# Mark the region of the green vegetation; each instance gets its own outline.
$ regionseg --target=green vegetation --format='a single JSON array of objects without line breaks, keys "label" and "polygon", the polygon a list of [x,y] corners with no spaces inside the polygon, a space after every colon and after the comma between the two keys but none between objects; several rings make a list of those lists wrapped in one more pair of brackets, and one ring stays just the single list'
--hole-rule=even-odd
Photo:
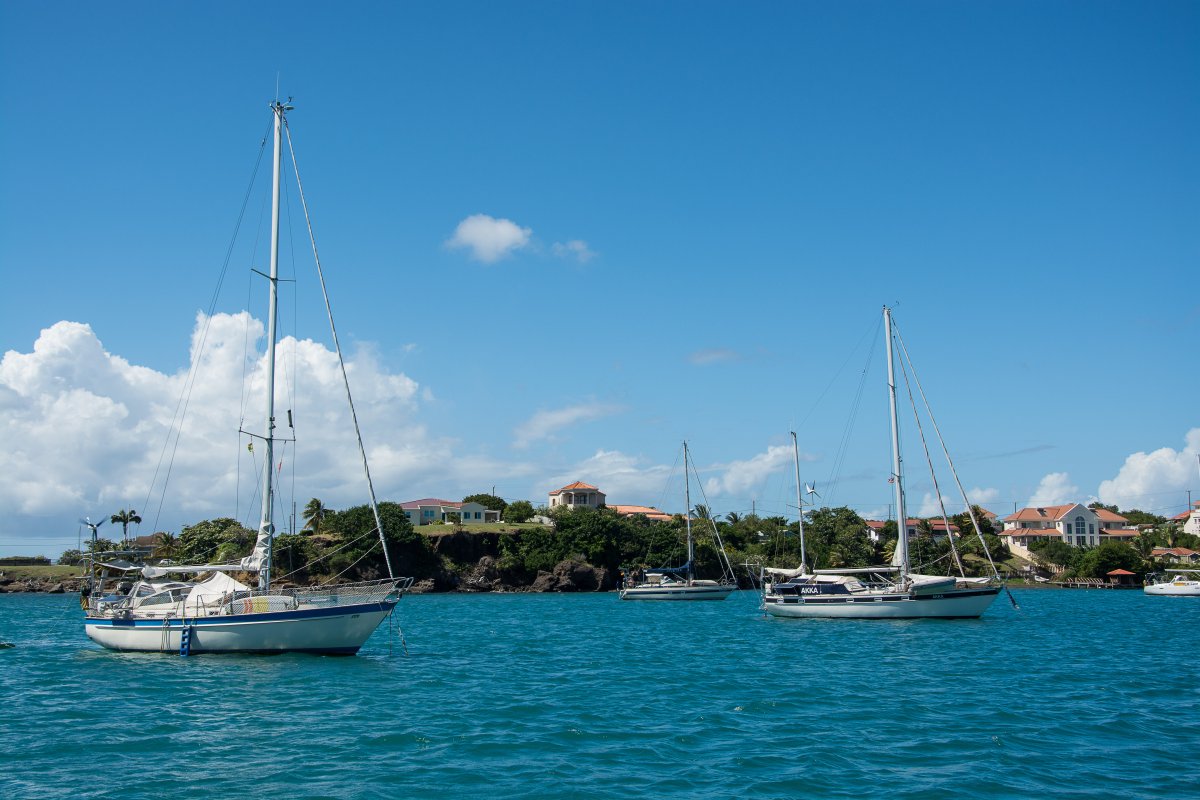
[{"label": "green vegetation", "polygon": [[28,566],[0,566],[0,572],[6,580],[10,579],[20,582],[29,580],[37,582],[48,581],[60,581],[80,576],[81,572],[79,566],[61,565],[42,566],[38,564]]}]

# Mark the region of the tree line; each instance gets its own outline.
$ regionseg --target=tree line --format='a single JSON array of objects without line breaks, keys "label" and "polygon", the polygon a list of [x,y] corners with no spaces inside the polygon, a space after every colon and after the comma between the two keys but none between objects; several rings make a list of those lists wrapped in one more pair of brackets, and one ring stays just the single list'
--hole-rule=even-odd
[{"label": "tree line", "polygon": [[[474,548],[470,558],[439,547],[436,536],[421,533],[446,533],[446,525],[415,530],[401,506],[387,501],[378,505],[389,554],[396,573],[448,587],[474,567],[479,552],[492,556],[509,584],[525,585],[563,561],[576,560],[610,570],[681,565],[685,558],[686,521],[679,513],[666,520],[651,520],[643,515],[623,516],[607,508],[536,508],[528,501],[509,502],[488,493],[463,498],[500,513],[503,523],[489,529],[483,548]],[[386,576],[386,565],[370,506],[364,505],[336,511],[315,498],[305,506],[301,531],[276,535],[273,546],[273,574],[277,580],[300,584],[333,580],[369,580]],[[699,578],[721,576],[711,531],[716,530],[732,563],[794,568],[800,565],[800,527],[797,520],[730,513],[718,518],[700,505],[692,522]],[[897,542],[897,523],[889,520],[880,531],[872,531],[858,514],[846,507],[822,508],[805,511],[804,546],[809,568],[826,569],[865,567],[890,562]],[[1112,541],[1095,548],[1077,548],[1055,540],[1031,545],[1038,561],[1072,577],[1100,577],[1118,567],[1140,574],[1156,566],[1149,557],[1154,546],[1200,547],[1200,538],[1183,533],[1166,521],[1138,537],[1131,546]],[[250,553],[257,534],[232,518],[218,518],[183,527],[178,535],[157,533],[152,558],[180,563],[233,563]],[[970,518],[965,512],[949,519],[964,535],[953,543],[968,575],[990,574],[989,559],[999,566],[1012,556],[981,509],[975,508],[984,542],[974,536]],[[937,535],[928,520],[922,520],[908,547],[914,570],[947,575],[955,565],[949,537]],[[504,523],[520,524],[540,514],[550,519],[553,525],[506,528]],[[75,550],[64,552],[59,563],[78,564],[85,554]],[[95,546],[100,551],[121,549],[117,543],[102,538]],[[450,531],[465,531],[458,520],[452,518]]]}]

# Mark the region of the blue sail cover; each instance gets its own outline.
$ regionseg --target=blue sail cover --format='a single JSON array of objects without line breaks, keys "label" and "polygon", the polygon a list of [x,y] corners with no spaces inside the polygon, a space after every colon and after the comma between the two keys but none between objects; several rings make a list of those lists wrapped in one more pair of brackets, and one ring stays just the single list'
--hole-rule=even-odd
[{"label": "blue sail cover", "polygon": [[688,562],[679,567],[663,567],[645,570],[646,574],[669,574],[686,575],[691,572],[692,563]]}]

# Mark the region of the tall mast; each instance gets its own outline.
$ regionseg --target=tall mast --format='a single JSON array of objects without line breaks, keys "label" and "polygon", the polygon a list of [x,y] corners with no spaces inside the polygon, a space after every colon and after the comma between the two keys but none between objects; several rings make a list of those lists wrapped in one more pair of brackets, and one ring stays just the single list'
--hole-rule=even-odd
[{"label": "tall mast", "polygon": [[799,517],[799,532],[801,553],[800,555],[802,568],[806,568],[805,539],[804,531],[802,486],[800,480],[797,435],[793,430],[791,436],[793,443],[793,447],[797,501],[797,505]]},{"label": "tall mast", "polygon": [[687,577],[690,581],[694,574],[693,560],[694,552],[691,525],[691,517],[692,509],[690,501],[689,458],[687,442],[683,441],[684,459],[685,487],[685,500],[686,504],[685,521],[687,536]]},{"label": "tall mast", "polygon": [[271,546],[275,529],[273,522],[273,452],[275,421],[274,401],[275,381],[275,357],[277,329],[279,232],[280,210],[280,183],[282,152],[282,131],[284,115],[291,107],[277,101],[272,104],[274,119],[271,238],[270,247],[269,304],[268,316],[266,364],[267,370],[265,424],[265,451],[263,477],[261,520],[256,548],[263,547],[263,558],[259,576],[259,587],[265,589],[270,588]]},{"label": "tall mast", "polygon": [[883,309],[885,340],[887,355],[888,382],[893,462],[892,478],[895,486],[898,538],[892,564],[901,568],[901,575],[906,576],[909,568],[908,557],[907,524],[902,474],[896,392],[896,385],[893,358],[893,336],[890,309],[885,305]]}]

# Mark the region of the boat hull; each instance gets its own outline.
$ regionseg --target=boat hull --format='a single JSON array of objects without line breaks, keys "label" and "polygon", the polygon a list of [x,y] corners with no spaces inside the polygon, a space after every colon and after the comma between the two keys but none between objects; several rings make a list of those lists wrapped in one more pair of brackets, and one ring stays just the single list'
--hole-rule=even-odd
[{"label": "boat hull", "polygon": [[737,588],[731,585],[713,584],[711,585],[684,585],[672,586],[650,585],[631,587],[621,591],[620,596],[622,600],[685,601],[714,601],[723,600]]},{"label": "boat hull", "polygon": [[795,618],[896,619],[936,618],[943,619],[978,618],[986,611],[1000,591],[1000,586],[976,589],[949,591],[931,594],[904,592],[850,597],[842,596],[767,595],[764,599],[764,610],[773,616]]},{"label": "boat hull", "polygon": [[[245,653],[272,654],[294,652],[339,655],[354,655],[397,604],[394,599],[327,608],[315,608],[266,613],[188,618],[178,617],[158,619],[87,617],[84,630],[89,638],[106,648],[119,651],[184,653],[189,654],[218,653]],[[189,637],[188,647],[181,649],[185,629]]]},{"label": "boat hull", "polygon": [[1168,596],[1200,596],[1200,582],[1187,582],[1185,583],[1168,583],[1152,584],[1144,586],[1144,593],[1149,595]]}]

